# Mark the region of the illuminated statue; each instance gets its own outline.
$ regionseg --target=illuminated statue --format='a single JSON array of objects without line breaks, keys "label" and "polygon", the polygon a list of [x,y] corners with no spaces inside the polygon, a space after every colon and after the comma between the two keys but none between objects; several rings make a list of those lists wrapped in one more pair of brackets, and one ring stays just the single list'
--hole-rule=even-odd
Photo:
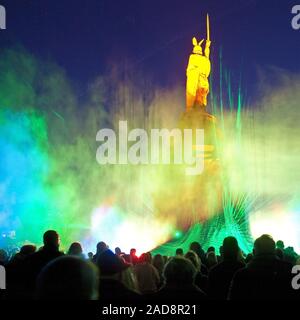
[{"label": "illuminated statue", "polygon": [[207,14],[207,38],[205,47],[204,54],[201,46],[204,41],[204,39],[198,43],[196,38],[194,37],[192,41],[193,45],[194,45],[193,52],[190,56],[187,71],[186,99],[186,105],[187,111],[194,107],[200,107],[204,109],[207,104],[207,96],[209,92],[209,83],[208,79],[211,69],[211,64],[209,59],[210,53],[210,43],[211,45],[210,36],[209,17]]}]

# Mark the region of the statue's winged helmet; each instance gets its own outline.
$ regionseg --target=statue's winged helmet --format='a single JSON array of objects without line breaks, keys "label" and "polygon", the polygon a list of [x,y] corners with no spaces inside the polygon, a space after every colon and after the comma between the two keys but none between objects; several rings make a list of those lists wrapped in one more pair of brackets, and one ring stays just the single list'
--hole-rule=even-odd
[{"label": "statue's winged helmet", "polygon": [[195,38],[197,37],[193,37],[192,41],[194,48],[193,47],[193,52],[194,54],[198,54],[202,55],[203,51],[201,46],[204,41],[204,39],[203,39],[198,43],[197,39]]}]

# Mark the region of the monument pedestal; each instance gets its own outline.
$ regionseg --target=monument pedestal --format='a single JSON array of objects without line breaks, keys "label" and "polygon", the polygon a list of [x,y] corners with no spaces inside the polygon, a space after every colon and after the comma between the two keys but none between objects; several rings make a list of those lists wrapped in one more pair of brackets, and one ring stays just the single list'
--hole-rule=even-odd
[{"label": "monument pedestal", "polygon": [[[184,165],[180,167],[175,165],[166,170],[164,174],[168,175],[168,179],[174,182],[160,194],[157,202],[157,206],[161,215],[167,217],[174,217],[177,225],[179,229],[187,229],[196,222],[204,222],[222,210],[222,189],[221,166],[218,157],[218,150],[217,146],[219,142],[220,133],[217,127],[217,123],[216,118],[212,115],[199,108],[195,108],[183,113],[179,121],[178,128],[182,129],[191,129],[195,132],[196,129],[204,129],[204,171],[198,175],[186,175],[185,170],[190,165]],[[203,146],[193,145],[194,149],[203,150]],[[203,157],[203,152],[198,154]],[[162,196],[163,201],[159,200]]]},{"label": "monument pedestal", "polygon": [[[204,154],[205,160],[212,159],[217,159],[217,140],[220,135],[219,130],[218,132],[216,117],[208,113],[202,107],[196,107],[184,112],[181,117],[179,121],[179,128],[183,130],[184,129],[194,129],[192,130],[200,129],[204,129]],[[197,146],[194,147],[197,148]]]}]

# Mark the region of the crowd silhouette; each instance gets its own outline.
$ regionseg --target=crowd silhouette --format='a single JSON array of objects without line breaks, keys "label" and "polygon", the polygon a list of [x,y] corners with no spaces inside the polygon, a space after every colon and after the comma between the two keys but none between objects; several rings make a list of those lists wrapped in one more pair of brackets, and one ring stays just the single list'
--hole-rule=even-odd
[{"label": "crowd silhouette", "polygon": [[7,283],[6,290],[1,290],[1,299],[8,300],[24,299],[29,300],[98,300],[104,303],[112,303],[116,302],[129,303],[147,302],[152,303],[204,303],[210,300],[262,300],[299,299],[299,290],[295,290],[292,285],[293,274],[292,270],[295,265],[300,264],[300,258],[290,246],[286,248],[282,241],[275,242],[271,236],[263,235],[254,242],[253,252],[247,255],[242,252],[236,238],[230,236],[225,238],[218,254],[216,248],[210,246],[205,253],[199,242],[192,242],[187,253],[181,248],[174,249],[174,255],[169,257],[158,254],[153,256],[149,251],[138,256],[134,248],[128,253],[124,253],[118,246],[113,252],[104,241],[97,243],[95,255],[91,251],[85,255],[79,242],[72,243],[66,254],[60,251],[60,238],[57,232],[51,229],[44,233],[43,240],[44,245],[38,249],[33,245],[25,245],[20,248],[19,252],[11,256],[4,250],[0,249],[0,264],[5,266]]}]

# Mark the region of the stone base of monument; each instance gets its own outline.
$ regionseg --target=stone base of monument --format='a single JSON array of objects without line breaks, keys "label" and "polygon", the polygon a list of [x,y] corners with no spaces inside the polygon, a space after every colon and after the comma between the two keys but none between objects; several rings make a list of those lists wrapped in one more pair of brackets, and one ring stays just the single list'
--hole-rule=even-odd
[{"label": "stone base of monument", "polygon": [[[208,113],[202,107],[196,107],[198,108],[193,108],[183,113],[179,121],[179,128],[184,129],[204,129],[204,155],[205,159],[218,159],[217,152],[217,144],[220,133],[217,127],[217,122],[216,117]],[[195,145],[195,149],[202,148]]]},{"label": "stone base of monument", "polygon": [[217,119],[212,115],[199,108],[194,108],[182,114],[178,125],[179,129],[204,129],[204,145],[200,146],[194,145],[194,151],[198,148],[202,151],[196,156],[204,156],[204,170],[201,174],[189,176],[185,174],[185,170],[180,170],[176,167],[168,173],[173,182],[171,187],[164,191],[164,195],[160,194],[164,200],[157,203],[160,213],[168,217],[175,217],[177,228],[186,229],[196,222],[204,222],[222,210],[222,194],[223,190],[222,185],[221,166],[217,147],[220,142],[220,132],[217,126]]},{"label": "stone base of monument", "polygon": [[189,210],[194,210],[196,220],[204,221],[208,219],[221,209],[222,190],[221,175],[221,166],[218,154],[218,143],[220,143],[220,138],[221,134],[217,125],[217,121],[216,117],[206,112],[204,108],[196,107],[184,112],[181,117],[179,123],[179,127],[182,129],[204,129],[204,146],[193,145],[196,151],[203,150],[203,152],[198,154],[198,156],[204,156],[204,169],[203,173],[190,179],[186,184],[185,197],[187,200],[184,206]]}]

